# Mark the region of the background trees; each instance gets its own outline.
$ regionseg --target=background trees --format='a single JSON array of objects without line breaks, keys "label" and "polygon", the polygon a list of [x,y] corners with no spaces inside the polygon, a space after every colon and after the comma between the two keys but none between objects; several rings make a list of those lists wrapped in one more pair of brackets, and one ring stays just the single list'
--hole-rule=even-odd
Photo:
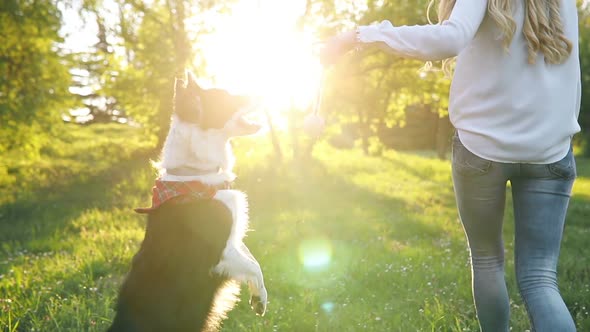
[{"label": "background trees", "polygon": [[580,55],[582,79],[582,98],[580,116],[579,122],[582,127],[582,131],[579,137],[579,141],[581,141],[585,155],[590,156],[590,2],[578,0],[580,11],[579,10],[580,32]]},{"label": "background trees", "polygon": [[59,123],[59,112],[71,104],[71,97],[67,91],[70,80],[67,69],[64,65],[65,56],[55,45],[62,40],[58,33],[61,26],[61,15],[54,2],[36,1],[6,0],[0,4],[0,29],[2,33],[0,44],[0,152],[18,147],[29,152],[35,152],[47,138],[47,133],[52,131]]},{"label": "background trees", "polygon": [[[64,130],[60,120],[70,109],[88,107],[95,119],[109,120],[128,116],[145,129],[146,134],[162,140],[166,133],[171,107],[171,80],[189,67],[199,74],[206,75],[206,59],[199,56],[199,37],[215,30],[210,14],[230,13],[234,1],[142,0],[55,0],[47,1],[25,0],[6,0],[0,6],[0,27],[3,32],[0,45],[0,151],[23,149],[32,155]],[[335,144],[341,146],[359,145],[367,153],[378,153],[384,145],[396,148],[437,149],[443,156],[450,129],[446,115],[449,81],[438,71],[419,71],[424,63],[395,57],[370,49],[361,54],[352,53],[330,71],[328,76],[324,110],[332,125],[327,136]],[[370,24],[386,18],[398,25],[427,23],[426,10],[428,0],[410,1],[347,1],[305,0],[306,9],[299,22],[299,28],[314,31],[321,37],[358,24]],[[580,121],[585,130],[577,138],[579,144],[590,154],[590,98],[590,38],[590,17],[588,4],[580,0],[580,46],[584,95]],[[84,51],[68,49],[64,43],[63,28],[68,18],[63,13],[67,10],[78,12],[95,31],[93,46]],[[297,121],[298,113],[293,113],[292,121]],[[82,93],[74,87],[87,87]],[[288,143],[297,145],[295,138]]]}]

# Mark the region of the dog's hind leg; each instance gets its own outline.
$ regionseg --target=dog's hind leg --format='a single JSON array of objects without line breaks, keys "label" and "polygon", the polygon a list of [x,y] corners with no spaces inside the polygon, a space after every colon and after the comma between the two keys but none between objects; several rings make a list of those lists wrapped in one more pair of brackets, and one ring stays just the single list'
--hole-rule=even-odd
[{"label": "dog's hind leg", "polygon": [[213,272],[247,284],[251,294],[250,304],[255,312],[260,315],[264,315],[267,303],[267,292],[264,284],[263,275],[259,264],[250,252],[243,242],[240,248],[228,245],[224,250],[221,261],[213,268]]}]

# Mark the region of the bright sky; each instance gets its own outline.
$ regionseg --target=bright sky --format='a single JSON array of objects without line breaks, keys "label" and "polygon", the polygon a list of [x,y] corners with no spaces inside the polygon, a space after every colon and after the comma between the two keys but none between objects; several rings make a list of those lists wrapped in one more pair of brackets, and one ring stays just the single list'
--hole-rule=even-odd
[{"label": "bright sky", "polygon": [[[229,13],[218,14],[209,12],[207,21],[214,25],[215,33],[200,38],[196,48],[200,49],[207,64],[206,71],[209,77],[199,77],[200,82],[205,86],[224,88],[234,93],[253,95],[262,97],[269,108],[276,109],[285,109],[294,106],[302,109],[307,107],[314,98],[318,87],[321,68],[313,49],[314,37],[295,31],[297,20],[305,10],[305,0],[278,1],[274,0],[237,0]],[[72,7],[60,5],[64,15],[64,25],[61,32],[65,39],[65,46],[73,51],[86,51],[97,42],[97,27],[93,17],[87,17],[85,22],[79,14],[80,1],[72,1]],[[108,24],[109,17],[117,18],[117,7],[112,0],[104,0],[102,12]],[[191,29],[190,20],[187,20],[187,29]]]},{"label": "bright sky", "polygon": [[296,31],[297,20],[305,11],[305,0],[278,1],[274,0],[238,0],[230,15],[218,15],[215,19],[215,33],[201,38],[198,48],[202,49],[207,65],[207,70],[214,78],[214,84],[237,93],[262,96],[269,107],[287,108],[291,105],[304,109],[313,99],[318,86],[321,68],[314,50],[314,36]]},{"label": "bright sky", "polygon": [[[81,17],[79,13],[82,4],[82,0],[73,0],[66,4],[66,2],[58,2],[58,8],[62,11],[64,24],[62,26],[60,32],[65,39],[64,43],[67,48],[74,52],[81,52],[86,51],[91,47],[98,42],[97,34],[98,28],[95,21],[95,18],[86,14],[85,17]],[[106,0],[104,5],[115,9],[114,5],[111,0]]]}]

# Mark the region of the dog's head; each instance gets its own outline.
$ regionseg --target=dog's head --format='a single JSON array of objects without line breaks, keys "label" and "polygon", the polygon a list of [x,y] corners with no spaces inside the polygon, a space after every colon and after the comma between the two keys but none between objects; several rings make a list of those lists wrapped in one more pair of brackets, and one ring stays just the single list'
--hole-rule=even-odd
[{"label": "dog's head", "polygon": [[190,72],[185,79],[176,79],[174,91],[174,112],[180,121],[190,124],[196,125],[202,130],[216,130],[224,132],[229,137],[252,135],[259,131],[261,126],[246,119],[246,116],[252,108],[253,101],[248,97],[232,95],[226,91],[221,89],[204,89],[200,87]]},{"label": "dog's head", "polygon": [[247,120],[246,116],[254,110],[256,104],[248,98],[233,95],[224,90],[218,89],[204,89],[199,86],[193,75],[189,73],[184,79],[176,79],[174,89],[174,112],[170,129],[163,148],[160,162],[154,163],[161,175],[170,177],[173,172],[181,176],[187,175],[212,174],[222,170],[220,182],[231,182],[235,177],[232,172],[234,158],[229,141],[232,137],[252,135],[259,131],[261,126]]}]

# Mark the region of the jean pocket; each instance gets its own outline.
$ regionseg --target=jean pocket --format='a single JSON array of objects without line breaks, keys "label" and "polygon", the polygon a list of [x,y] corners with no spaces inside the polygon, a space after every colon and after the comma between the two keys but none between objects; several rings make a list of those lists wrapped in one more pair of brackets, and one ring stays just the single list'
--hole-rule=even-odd
[{"label": "jean pocket", "polygon": [[454,170],[459,174],[472,176],[487,174],[492,164],[492,161],[480,157],[468,150],[461,142],[459,138],[456,135],[453,140],[452,163],[453,170]]},{"label": "jean pocket", "polygon": [[568,180],[576,178],[577,174],[576,167],[575,158],[574,158],[572,149],[570,149],[565,157],[559,161],[547,165],[548,170],[555,176]]}]

